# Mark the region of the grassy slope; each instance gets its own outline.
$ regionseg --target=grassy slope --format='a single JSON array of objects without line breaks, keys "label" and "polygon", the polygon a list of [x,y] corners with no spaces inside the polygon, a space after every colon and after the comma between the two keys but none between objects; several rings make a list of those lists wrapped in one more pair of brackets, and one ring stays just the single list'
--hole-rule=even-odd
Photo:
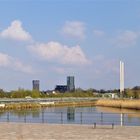
[{"label": "grassy slope", "polygon": [[135,109],[140,109],[140,100],[117,100],[109,99],[111,100],[107,99],[100,99],[102,100],[98,100],[96,104],[98,106],[100,106],[113,107],[120,108]]}]

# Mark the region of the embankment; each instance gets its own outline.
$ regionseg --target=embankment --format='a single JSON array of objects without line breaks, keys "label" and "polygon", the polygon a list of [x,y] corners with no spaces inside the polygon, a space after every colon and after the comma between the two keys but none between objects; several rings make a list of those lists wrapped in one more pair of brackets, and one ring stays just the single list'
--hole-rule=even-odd
[{"label": "embankment", "polygon": [[133,100],[121,99],[123,100],[119,99],[101,99],[96,102],[96,106],[112,107],[119,108],[133,109],[140,110],[140,100]]},{"label": "embankment", "polygon": [[22,109],[35,108],[48,107],[52,107],[69,106],[81,106],[79,107],[86,106],[98,106],[111,107],[118,108],[133,109],[140,110],[140,100],[133,100],[121,99],[123,100],[119,99],[102,99],[98,100],[97,100],[92,101],[92,100],[87,101],[89,100],[83,101],[62,101],[52,102],[54,101],[48,102],[30,102],[22,103],[24,102],[14,103],[10,103],[0,104],[0,109]]},{"label": "embankment", "polygon": [[42,102],[34,103],[30,102],[22,103],[14,103],[0,104],[0,109],[27,109],[34,108],[49,107],[53,107],[68,106],[94,106],[96,103],[96,101],[73,101],[65,102],[61,101],[63,102]]}]

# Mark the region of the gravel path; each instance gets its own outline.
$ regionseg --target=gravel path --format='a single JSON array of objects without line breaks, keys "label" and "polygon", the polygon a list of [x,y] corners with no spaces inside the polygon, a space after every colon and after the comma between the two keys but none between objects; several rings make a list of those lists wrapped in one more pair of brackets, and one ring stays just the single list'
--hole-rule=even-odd
[{"label": "gravel path", "polygon": [[111,126],[97,126],[96,130],[91,127],[93,126],[85,125],[69,125],[45,124],[37,124],[13,123],[0,123],[0,140],[140,140],[140,127],[125,127],[115,126],[115,128],[111,130]]}]

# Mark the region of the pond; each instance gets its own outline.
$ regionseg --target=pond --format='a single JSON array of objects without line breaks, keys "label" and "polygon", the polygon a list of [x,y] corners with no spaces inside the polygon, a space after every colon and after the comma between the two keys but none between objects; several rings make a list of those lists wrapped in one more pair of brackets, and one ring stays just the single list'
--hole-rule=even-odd
[{"label": "pond", "polygon": [[33,109],[19,110],[1,110],[0,113],[0,122],[16,122],[35,123],[46,123],[65,124],[92,124],[96,123],[103,124],[112,124],[112,123],[116,125],[129,125],[140,126],[140,111],[135,110],[121,109],[114,108],[100,107],[52,107],[50,108]]}]

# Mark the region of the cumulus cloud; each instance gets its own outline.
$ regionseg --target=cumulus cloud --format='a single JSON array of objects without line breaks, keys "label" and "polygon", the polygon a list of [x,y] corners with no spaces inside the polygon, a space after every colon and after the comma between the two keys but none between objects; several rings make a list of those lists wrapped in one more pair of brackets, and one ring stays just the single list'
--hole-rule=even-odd
[{"label": "cumulus cloud", "polygon": [[105,57],[106,56],[99,54],[101,55],[97,55],[93,57],[93,66],[92,64],[93,68],[93,72],[99,75],[99,76],[102,75],[110,73],[117,74],[119,73],[119,61],[115,59],[109,59]]},{"label": "cumulus cloud", "polygon": [[109,73],[112,72],[118,74],[119,74],[119,61],[115,59],[108,59],[110,60],[107,59],[105,63],[105,67],[107,68],[107,72]]},{"label": "cumulus cloud", "polygon": [[5,66],[5,67],[9,65],[10,61],[9,62],[10,58],[7,54],[0,53],[0,66]]},{"label": "cumulus cloud", "polygon": [[116,45],[120,47],[127,47],[135,45],[139,36],[140,35],[136,32],[128,30],[125,31],[120,33],[115,40]]},{"label": "cumulus cloud", "polygon": [[79,39],[84,39],[85,37],[85,26],[83,22],[77,21],[67,21],[62,29],[62,33],[67,36]]},{"label": "cumulus cloud", "polygon": [[0,53],[0,67],[5,67],[10,68],[14,70],[26,73],[33,73],[32,67],[28,65],[26,65],[21,62],[15,58],[12,57],[6,54],[2,53]]},{"label": "cumulus cloud", "polygon": [[100,30],[93,30],[93,34],[98,37],[100,37],[104,35],[105,34],[104,31]]},{"label": "cumulus cloud", "polygon": [[15,40],[23,41],[27,41],[32,40],[32,38],[30,34],[26,31],[23,29],[21,21],[17,20],[14,20],[9,27],[1,32],[0,35],[1,37]]},{"label": "cumulus cloud", "polygon": [[42,44],[44,43],[40,44],[36,44],[31,46],[29,46],[31,52],[38,55],[41,58],[45,60],[59,63],[64,64],[71,64],[80,65],[89,64],[90,62],[86,57],[84,53],[80,47],[80,46],[69,47],[65,45],[63,45],[57,42],[48,42],[50,43]]},{"label": "cumulus cloud", "polygon": [[52,70],[57,73],[60,74],[65,74],[66,70],[66,68],[64,67],[60,67],[56,66],[58,67],[52,67]]},{"label": "cumulus cloud", "polygon": [[15,59],[12,60],[14,60],[14,64],[12,61],[13,65],[12,63],[12,68],[17,71],[18,71],[31,74],[33,73],[33,70],[31,66],[26,64],[24,64],[18,60],[15,61]]}]

